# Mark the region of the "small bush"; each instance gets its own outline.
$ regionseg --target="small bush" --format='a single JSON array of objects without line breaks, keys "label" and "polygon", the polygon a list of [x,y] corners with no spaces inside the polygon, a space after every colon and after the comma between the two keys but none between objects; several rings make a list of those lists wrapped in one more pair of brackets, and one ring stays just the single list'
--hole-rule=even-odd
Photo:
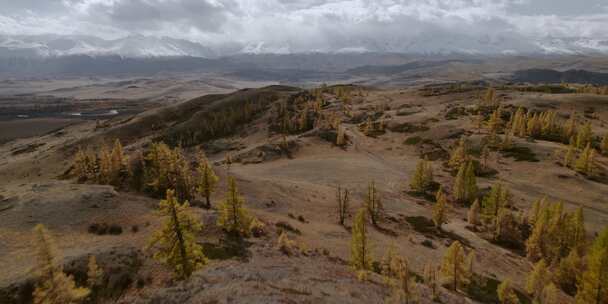
[{"label": "small bush", "polygon": [[100,223],[94,223],[90,225],[89,224],[88,231],[89,233],[99,235],[103,235],[107,234],[109,228],[107,224],[103,223],[99,224]]},{"label": "small bush", "polygon": [[419,136],[408,137],[404,142],[404,144],[409,145],[416,145],[422,141],[423,139]]},{"label": "small bush", "polygon": [[252,236],[258,238],[266,234],[265,227],[264,223],[263,223],[256,218],[253,218],[250,223],[250,225],[249,229]]},{"label": "small bush", "polygon": [[295,247],[295,242],[289,239],[286,233],[282,232],[278,239],[278,247],[281,252],[288,256],[292,255],[296,252]]},{"label": "small bush", "polygon": [[435,247],[432,242],[433,241],[431,241],[427,239],[425,239],[425,240],[421,242],[421,246],[422,245],[428,248],[435,249]]},{"label": "small bush", "polygon": [[502,155],[505,157],[511,157],[515,159],[515,161],[539,162],[539,159],[536,158],[536,155],[530,148],[521,146],[514,146],[508,149],[501,150]]},{"label": "small bush", "polygon": [[111,225],[108,230],[108,233],[112,235],[118,235],[122,234],[123,230],[121,226],[119,225]]},{"label": "small bush", "polygon": [[115,224],[109,225],[105,223],[94,223],[90,225],[89,224],[88,231],[89,233],[99,235],[104,235],[108,234],[113,235],[118,235],[122,234],[123,231],[121,226]]}]

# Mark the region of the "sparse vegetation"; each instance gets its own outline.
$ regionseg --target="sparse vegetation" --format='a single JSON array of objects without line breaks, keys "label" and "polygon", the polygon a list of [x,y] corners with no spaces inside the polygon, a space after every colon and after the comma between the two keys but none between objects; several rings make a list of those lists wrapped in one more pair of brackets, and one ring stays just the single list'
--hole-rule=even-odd
[{"label": "sparse vegetation", "polygon": [[[482,303],[554,303],[567,302],[604,304],[608,289],[607,231],[599,232],[606,208],[596,199],[606,183],[605,167],[608,143],[602,97],[585,95],[584,105],[579,99],[524,93],[546,91],[544,86],[504,85],[483,81],[472,84],[448,84],[403,90],[363,89],[353,85],[340,85],[253,97],[258,89],[240,90],[242,96],[224,104],[211,99],[187,104],[188,113],[176,102],[168,120],[158,120],[143,137],[133,130],[122,130],[141,118],[115,119],[78,126],[81,138],[59,151],[68,155],[77,150],[71,167],[63,176],[72,176],[81,184],[32,182],[24,176],[46,179],[50,173],[38,168],[58,144],[16,143],[5,151],[9,162],[32,156],[35,166],[17,170],[16,182],[0,189],[1,216],[18,214],[23,222],[64,223],[60,247],[69,247],[87,237],[99,242],[86,252],[87,262],[78,255],[63,268],[47,231],[37,228],[46,259],[35,268],[53,269],[38,275],[33,296],[35,303],[94,303],[104,297],[129,301],[167,287],[184,299],[203,299],[218,284],[228,274],[237,284],[255,272],[276,271],[283,279],[267,286],[282,293],[301,295],[304,302],[316,295],[307,284],[342,284],[344,301],[359,297],[361,301],[411,303],[426,300],[449,303],[464,299]],[[127,252],[125,244],[138,244],[158,223],[145,217],[154,209],[145,195],[162,198],[157,211],[164,221],[151,238],[148,248],[163,267],[149,261],[149,254]],[[79,221],[68,220],[48,211],[45,195],[59,195],[53,186],[62,190],[60,203]],[[387,239],[399,240],[398,247],[390,246],[381,262],[372,258],[383,251]],[[345,236],[350,237],[350,253],[335,249]],[[135,258],[126,271],[119,267],[123,255]],[[543,192],[550,196],[527,204],[524,199]],[[126,285],[118,295],[107,289],[117,284]],[[30,211],[33,205],[44,210],[48,219]],[[243,182],[247,196],[238,192],[236,178]],[[354,214],[352,200],[362,200],[361,208]],[[204,268],[209,259],[228,260]],[[226,189],[218,189],[219,176],[225,177]],[[576,182],[576,194],[568,192],[569,181]],[[349,264],[359,281],[343,271]],[[574,86],[563,84],[561,89],[574,90]],[[99,144],[112,137],[113,145]],[[425,264],[420,276],[413,271]],[[288,287],[295,280],[308,282]],[[203,292],[187,286],[204,286]],[[363,177],[371,182],[356,185]],[[0,303],[7,292],[0,289]],[[85,249],[68,252],[76,256]],[[297,143],[298,153],[289,153]],[[224,199],[215,202],[218,191]],[[117,247],[107,251],[107,242]],[[50,294],[62,301],[48,300]],[[6,240],[14,234],[11,226]]]}]

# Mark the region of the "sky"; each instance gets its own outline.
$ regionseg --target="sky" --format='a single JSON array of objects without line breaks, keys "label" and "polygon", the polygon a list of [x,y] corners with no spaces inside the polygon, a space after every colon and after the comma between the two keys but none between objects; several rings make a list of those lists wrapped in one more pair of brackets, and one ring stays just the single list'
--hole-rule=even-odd
[{"label": "sky", "polygon": [[608,39],[608,0],[373,0],[76,0],[0,0],[0,35],[83,35],[112,39],[135,35],[178,38],[211,46],[238,44],[253,51],[263,49],[275,52],[357,50],[397,50],[405,48],[413,41],[435,47],[431,41],[456,40],[463,36],[511,45],[524,44],[540,39],[563,38]]}]

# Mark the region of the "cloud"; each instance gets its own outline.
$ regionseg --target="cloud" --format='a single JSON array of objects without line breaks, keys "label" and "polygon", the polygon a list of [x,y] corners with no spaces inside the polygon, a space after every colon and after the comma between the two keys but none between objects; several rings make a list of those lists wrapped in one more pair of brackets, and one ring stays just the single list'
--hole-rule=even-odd
[{"label": "cloud", "polygon": [[449,46],[463,49],[474,40],[473,47],[490,45],[498,50],[508,48],[511,44],[514,49],[531,48],[532,41],[543,37],[582,38],[608,38],[608,13],[604,0],[587,0],[584,5],[567,0],[44,0],[0,0],[0,33],[14,35],[54,34],[63,35],[87,35],[110,39],[131,35],[164,36],[197,42],[209,46],[231,44],[239,44],[249,50],[261,52],[335,51],[342,50],[402,51]]}]

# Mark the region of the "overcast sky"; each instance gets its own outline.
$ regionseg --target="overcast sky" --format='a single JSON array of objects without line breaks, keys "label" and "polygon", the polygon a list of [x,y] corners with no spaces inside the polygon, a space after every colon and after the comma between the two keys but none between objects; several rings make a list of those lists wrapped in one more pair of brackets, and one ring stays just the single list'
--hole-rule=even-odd
[{"label": "overcast sky", "polygon": [[240,43],[255,47],[260,44],[278,49],[285,47],[294,50],[320,50],[346,48],[356,48],[360,45],[389,44],[412,37],[446,37],[465,34],[477,37],[515,37],[519,39],[534,39],[540,37],[567,37],[608,38],[608,0],[354,0],[0,0],[0,34],[19,35],[53,34],[66,35],[87,35],[111,39],[137,34],[160,37],[165,36],[190,40],[204,44]]}]

